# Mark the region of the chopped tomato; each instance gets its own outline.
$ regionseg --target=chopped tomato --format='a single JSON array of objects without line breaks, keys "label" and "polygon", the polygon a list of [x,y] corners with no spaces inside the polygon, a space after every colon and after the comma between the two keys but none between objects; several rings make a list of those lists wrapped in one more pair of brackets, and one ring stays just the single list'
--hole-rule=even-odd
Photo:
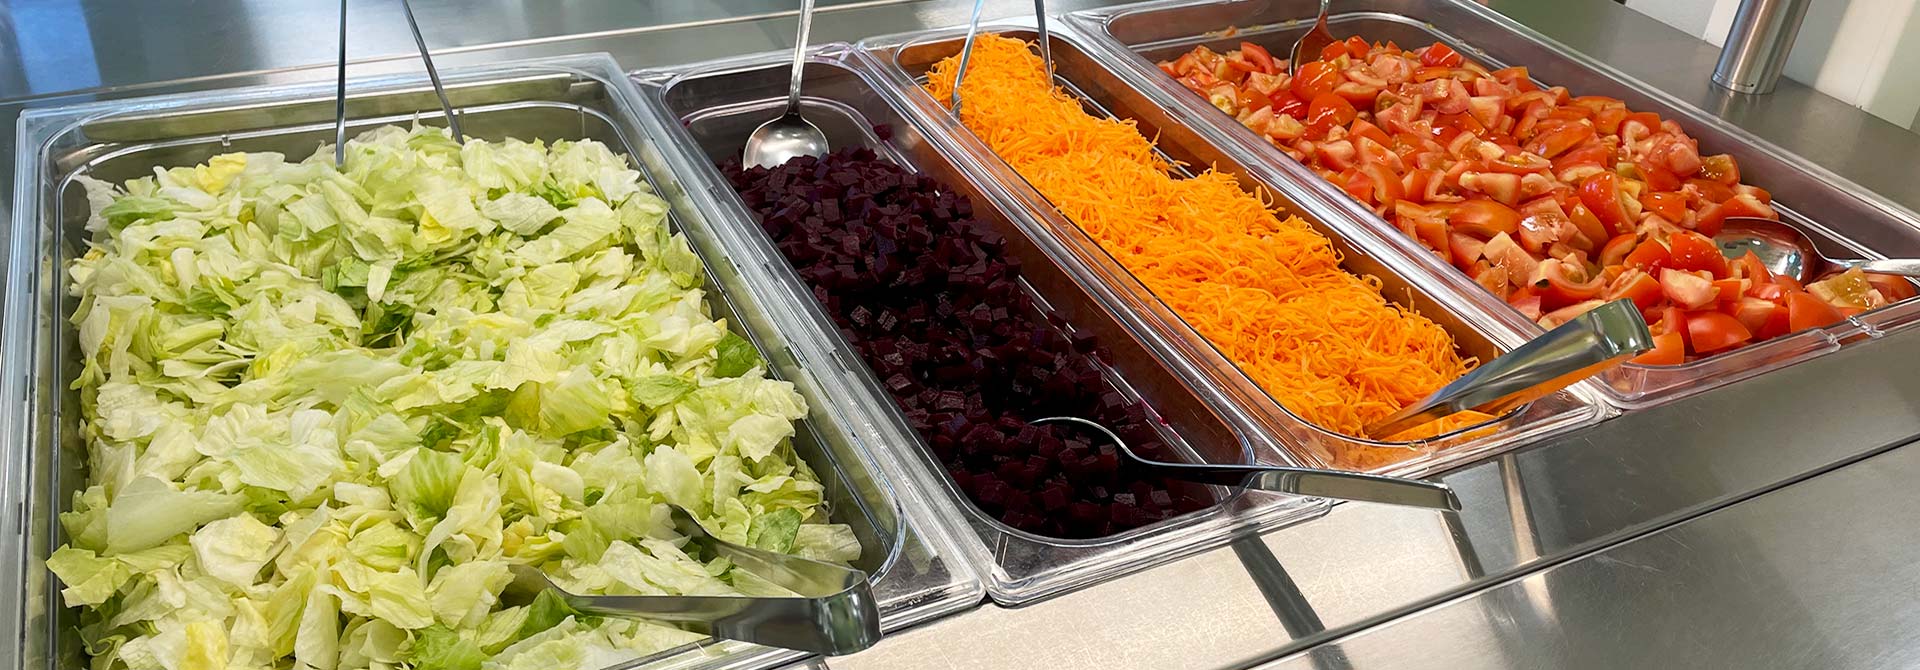
[{"label": "chopped tomato", "polygon": [[1276,114],[1289,116],[1298,119],[1305,119],[1308,113],[1308,104],[1288,88],[1279,88],[1268,95],[1269,99]]},{"label": "chopped tomato", "polygon": [[1713,304],[1718,297],[1718,289],[1709,278],[1696,273],[1669,268],[1660,270],[1659,279],[1663,295],[1677,305],[1689,310],[1702,308]]},{"label": "chopped tomato", "polygon": [[1633,268],[1625,271],[1610,283],[1603,294],[1607,300],[1628,299],[1643,311],[1650,309],[1659,303],[1663,296],[1660,283],[1652,276],[1645,272]]},{"label": "chopped tomato", "polygon": [[1460,204],[1452,209],[1452,213],[1448,217],[1448,221],[1456,230],[1489,239],[1498,234],[1512,234],[1518,232],[1520,214],[1513,209],[1500,203],[1487,200],[1471,200]]},{"label": "chopped tomato", "polygon": [[1670,236],[1668,240],[1669,254],[1670,259],[1666,267],[1690,271],[1707,271],[1715,278],[1730,276],[1727,260],[1712,240],[1698,233],[1690,231],[1681,231]]},{"label": "chopped tomato", "polygon": [[1729,348],[1750,341],[1753,337],[1753,333],[1739,321],[1733,317],[1720,312],[1700,312],[1687,315],[1687,327],[1688,341],[1697,353],[1709,353]]},{"label": "chopped tomato", "polygon": [[1344,98],[1330,93],[1323,93],[1311,99],[1306,121],[1310,134],[1324,134],[1326,130],[1335,127],[1344,127],[1356,118],[1357,112],[1353,105]]},{"label": "chopped tomato", "polygon": [[1442,43],[1435,43],[1426,49],[1421,55],[1421,64],[1430,67],[1459,67],[1465,60],[1450,47]]},{"label": "chopped tomato", "polygon": [[1752,280],[1756,285],[1770,283],[1771,275],[1760,258],[1750,250],[1740,258],[1734,260],[1732,264],[1732,271],[1735,276]]},{"label": "chopped tomato", "polygon": [[1786,333],[1790,325],[1790,317],[1788,308],[1768,300],[1744,296],[1730,304],[1732,315],[1756,337],[1762,339],[1770,338]]},{"label": "chopped tomato", "polygon": [[1549,159],[1559,155],[1577,146],[1593,135],[1594,130],[1591,125],[1575,122],[1567,122],[1558,125],[1549,130],[1537,133],[1526,146],[1527,151]]},{"label": "chopped tomato", "polygon": [[1606,285],[1601,277],[1585,277],[1585,270],[1556,259],[1547,259],[1536,266],[1540,279],[1535,286],[1542,299],[1543,309],[1554,309],[1594,299],[1600,296]]},{"label": "chopped tomato", "polygon": [[1586,178],[1580,185],[1578,190],[1581,201],[1599,220],[1617,233],[1629,231],[1633,222],[1626,212],[1621,202],[1617,175],[1610,172],[1602,172]]},{"label": "chopped tomato", "polygon": [[1623,260],[1623,264],[1631,268],[1638,268],[1651,273],[1660,268],[1664,268],[1670,260],[1670,253],[1666,246],[1655,240],[1648,240],[1637,245]]},{"label": "chopped tomato", "polygon": [[1263,47],[1257,44],[1242,41],[1240,45],[1240,53],[1251,63],[1258,67],[1260,72],[1269,73],[1275,73],[1279,71],[1271,54]]},{"label": "chopped tomato", "polygon": [[1906,278],[1894,275],[1868,274],[1865,279],[1890,303],[1902,301],[1914,297],[1917,292],[1914,282]]},{"label": "chopped tomato", "polygon": [[1517,298],[1509,296],[1509,305],[1517,310],[1529,320],[1537,320],[1542,317],[1541,304],[1541,298],[1537,295],[1531,294]]},{"label": "chopped tomato", "polygon": [[1823,327],[1844,320],[1842,314],[1831,305],[1803,290],[1789,288],[1786,292],[1785,302],[1790,314],[1790,333],[1806,329]]},{"label": "chopped tomato", "polygon": [[1639,243],[1637,236],[1630,234],[1615,236],[1606,242],[1599,253],[1598,263],[1604,267],[1623,266],[1628,255]]},{"label": "chopped tomato", "polygon": [[1686,354],[1686,342],[1684,332],[1670,332],[1653,335],[1654,348],[1634,358],[1631,362],[1646,365],[1678,365],[1685,362]]},{"label": "chopped tomato", "polygon": [[1681,221],[1685,219],[1688,209],[1686,196],[1678,192],[1672,191],[1655,191],[1640,195],[1640,202],[1646,211],[1651,211],[1669,221]]},{"label": "chopped tomato", "polygon": [[1703,157],[1700,177],[1723,185],[1732,186],[1740,183],[1740,171],[1734,158],[1726,154]]},{"label": "chopped tomato", "polygon": [[1291,91],[1302,100],[1311,100],[1331,92],[1341,79],[1339,72],[1330,64],[1320,61],[1298,65],[1290,83]]}]

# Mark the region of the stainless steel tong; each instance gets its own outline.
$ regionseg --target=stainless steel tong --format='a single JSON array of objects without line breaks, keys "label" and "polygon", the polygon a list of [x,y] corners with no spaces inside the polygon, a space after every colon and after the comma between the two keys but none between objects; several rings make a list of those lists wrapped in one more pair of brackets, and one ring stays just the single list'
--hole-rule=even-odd
[{"label": "stainless steel tong", "polygon": [[[951,111],[958,120],[961,107],[960,89],[969,64],[971,50],[978,32],[979,23],[985,0],[975,0],[971,13],[967,32],[963,45],[955,75],[954,89],[950,105]],[[1050,41],[1044,0],[1034,0],[1038,41],[1045,68],[1050,76],[1053,71],[1053,63],[1050,51]]]},{"label": "stainless steel tong", "polygon": [[1472,410],[1499,415],[1617,365],[1653,347],[1652,336],[1638,308],[1631,301],[1622,299],[1603,304],[1474,369],[1420,401],[1364,429],[1368,435],[1387,436],[1463,411]]},{"label": "stainless steel tong", "polygon": [[797,594],[791,597],[770,597],[687,595],[579,595],[562,590],[537,568],[515,564],[511,569],[514,579],[501,594],[501,603],[510,606],[530,604],[542,591],[552,591],[576,612],[588,615],[641,617],[684,624],[692,630],[722,638],[828,655],[848,654],[868,648],[881,638],[877,605],[865,572],[839,565],[738,545],[713,538],[682,510],[674,508],[674,519],[680,532],[706,542],[737,566]]},{"label": "stainless steel tong", "polygon": [[[339,11],[338,53],[336,75],[335,168],[345,169],[346,119],[347,19],[347,0],[341,0]],[[457,116],[450,102],[426,44],[409,0],[401,0],[401,5],[421,59],[442,110],[448,121],[449,129],[456,143],[464,143],[464,136]]]}]

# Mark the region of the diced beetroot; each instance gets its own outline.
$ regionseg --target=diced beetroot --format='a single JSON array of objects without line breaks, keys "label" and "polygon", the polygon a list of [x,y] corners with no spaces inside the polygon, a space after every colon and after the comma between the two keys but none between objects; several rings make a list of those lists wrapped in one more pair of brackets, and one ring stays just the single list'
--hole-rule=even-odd
[{"label": "diced beetroot", "polygon": [[972,218],[972,204],[942,184],[889,163],[865,148],[848,148],[819,159],[800,158],[773,169],[721,166],[728,179],[849,343],[856,348],[960,488],[984,510],[1017,529],[1059,537],[1092,537],[1113,533],[1203,507],[1206,502],[1123,464],[1112,445],[1091,444],[1081,432],[1026,423],[1039,416],[1079,416],[1102,423],[1147,453],[1165,454],[1145,407],[1112,390],[1098,367],[1113,356],[1092,333],[1047,320],[1021,285],[1018,262],[1007,254],[1005,238],[989,224]]}]

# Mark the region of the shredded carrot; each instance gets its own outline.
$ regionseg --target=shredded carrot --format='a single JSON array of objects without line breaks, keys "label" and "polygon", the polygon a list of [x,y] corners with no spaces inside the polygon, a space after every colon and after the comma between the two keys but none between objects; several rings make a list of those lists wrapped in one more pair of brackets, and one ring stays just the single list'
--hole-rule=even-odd
[{"label": "shredded carrot", "polygon": [[[1176,175],[1131,122],[1091,116],[1074,96],[1054,86],[1040,59],[1022,41],[986,34],[975,41],[963,92],[962,122],[1175,311],[1274,398],[1301,418],[1349,436],[1465,373],[1476,361],[1460,356],[1450,335],[1435,322],[1384,299],[1378,278],[1345,272],[1331,242],[1297,217],[1282,218],[1261,194],[1244,191],[1232,176],[1211,170],[1189,179]],[[934,67],[926,87],[935,100],[950,101],[956,58],[948,58]],[[1378,463],[1382,454],[1335,455],[1346,464]],[[1409,455],[1405,449],[1364,449]]]}]

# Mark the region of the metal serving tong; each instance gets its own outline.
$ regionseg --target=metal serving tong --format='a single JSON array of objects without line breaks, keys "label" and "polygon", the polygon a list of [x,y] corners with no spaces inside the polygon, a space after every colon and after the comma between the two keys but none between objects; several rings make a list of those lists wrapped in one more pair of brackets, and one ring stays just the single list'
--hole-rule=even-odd
[{"label": "metal serving tong", "polygon": [[[969,64],[971,49],[977,36],[980,19],[985,0],[975,0],[971,13],[967,32],[963,45],[955,75],[954,89],[950,105],[951,112],[958,120],[961,107],[960,89]],[[1047,15],[1043,0],[1034,0],[1036,25],[1038,34],[1038,41],[1045,69],[1050,77],[1053,72],[1053,63],[1050,51],[1050,38],[1047,23]]]},{"label": "metal serving tong", "polygon": [[681,509],[673,508],[674,523],[685,536],[709,541],[717,552],[741,568],[799,595],[791,597],[760,597],[709,595],[578,595],[561,589],[536,567],[512,564],[513,581],[501,593],[501,603],[508,606],[529,605],[542,591],[552,591],[576,612],[589,615],[640,617],[689,625],[689,629],[721,638],[827,655],[847,654],[867,649],[880,639],[880,618],[867,576],[861,571],[829,563],[734,544],[712,537]]},{"label": "metal serving tong", "polygon": [[1486,362],[1421,401],[1365,428],[1365,433],[1374,436],[1391,435],[1462,411],[1473,410],[1497,416],[1614,366],[1653,348],[1652,336],[1638,308],[1629,300],[1622,299],[1603,304],[1557,327],[1506,354]]},{"label": "metal serving tong", "polygon": [[1450,488],[1443,484],[1411,479],[1332,470],[1269,465],[1173,463],[1148,459],[1136,453],[1117,435],[1103,425],[1083,418],[1062,416],[1037,419],[1030,422],[1035,425],[1059,422],[1066,422],[1097,431],[1115,444],[1121,454],[1158,475],[1179,480],[1291,494],[1457,511],[1462,507]]},{"label": "metal serving tong", "polygon": [[[347,18],[347,0],[341,0],[339,14],[338,55],[336,75],[335,168],[345,169],[346,121]],[[434,65],[409,0],[401,0],[403,11],[423,64],[447,121],[452,136],[456,143],[464,144],[464,136],[457,117],[446,93],[437,69]]]}]

